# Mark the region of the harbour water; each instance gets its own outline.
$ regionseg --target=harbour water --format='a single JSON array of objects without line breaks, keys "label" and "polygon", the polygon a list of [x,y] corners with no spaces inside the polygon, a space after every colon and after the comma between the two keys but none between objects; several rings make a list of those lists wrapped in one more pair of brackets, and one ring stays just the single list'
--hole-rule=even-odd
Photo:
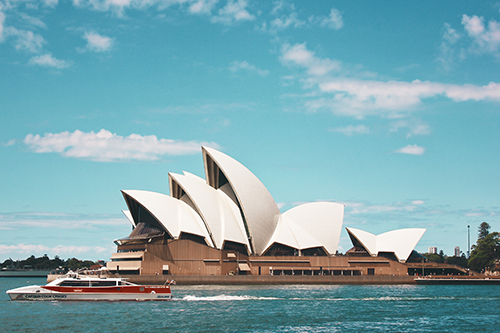
[{"label": "harbour water", "polygon": [[248,286],[172,286],[174,298],[171,302],[30,302],[10,301],[5,290],[31,284],[45,284],[45,278],[0,278],[0,332],[111,332],[119,331],[150,332],[162,331],[193,332],[364,332],[497,332],[500,325],[500,285],[423,286],[411,285],[378,286],[328,285]]}]

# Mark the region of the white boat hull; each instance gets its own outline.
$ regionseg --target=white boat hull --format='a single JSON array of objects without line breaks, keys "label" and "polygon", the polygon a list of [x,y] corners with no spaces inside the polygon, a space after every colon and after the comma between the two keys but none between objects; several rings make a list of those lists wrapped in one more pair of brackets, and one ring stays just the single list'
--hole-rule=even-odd
[{"label": "white boat hull", "polygon": [[48,290],[40,286],[28,286],[10,290],[7,293],[11,300],[47,301],[164,301],[171,299],[171,293],[156,293],[153,291],[149,293],[93,293],[89,292],[81,293],[77,292],[65,293]]}]

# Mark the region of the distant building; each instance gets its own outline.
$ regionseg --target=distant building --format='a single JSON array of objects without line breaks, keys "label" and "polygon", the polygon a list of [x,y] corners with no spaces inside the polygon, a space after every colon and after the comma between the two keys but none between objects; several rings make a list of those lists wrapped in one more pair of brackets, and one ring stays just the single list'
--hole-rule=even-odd
[{"label": "distant building", "polygon": [[460,255],[460,247],[458,246],[457,245],[454,249],[454,255],[455,257],[459,257]]},{"label": "distant building", "polygon": [[437,254],[437,247],[429,247],[428,252],[430,254]]}]

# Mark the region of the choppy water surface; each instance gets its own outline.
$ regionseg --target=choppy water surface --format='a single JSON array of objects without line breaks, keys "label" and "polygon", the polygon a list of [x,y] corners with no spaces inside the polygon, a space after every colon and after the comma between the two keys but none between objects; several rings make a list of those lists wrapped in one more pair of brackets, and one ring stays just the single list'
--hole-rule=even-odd
[{"label": "choppy water surface", "polygon": [[500,286],[307,286],[303,285],[287,286],[173,286],[174,300],[167,302],[12,302],[4,292],[9,289],[30,284],[45,284],[45,279],[0,278],[0,332],[48,332],[61,331],[84,332],[100,332],[131,331],[144,332],[165,330],[187,332],[355,332],[363,331],[382,332],[436,332],[497,332],[500,324]]}]

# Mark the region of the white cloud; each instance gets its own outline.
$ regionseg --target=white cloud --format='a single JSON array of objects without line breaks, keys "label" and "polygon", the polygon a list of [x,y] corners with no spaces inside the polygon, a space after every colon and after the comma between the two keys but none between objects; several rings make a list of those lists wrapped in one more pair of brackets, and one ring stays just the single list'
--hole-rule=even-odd
[{"label": "white cloud", "polygon": [[47,54],[42,55],[31,58],[30,61],[31,64],[38,65],[44,67],[50,67],[54,68],[61,69],[68,67],[71,65],[69,62],[62,60],[57,59],[52,56],[52,55],[47,53]]},{"label": "white cloud", "polygon": [[480,53],[491,53],[499,55],[500,47],[500,23],[493,20],[489,21],[487,28],[484,24],[484,18],[475,15],[471,17],[464,14],[462,17],[462,23],[469,37],[473,38],[473,51]]},{"label": "white cloud", "polygon": [[322,19],[320,25],[324,27],[327,27],[332,29],[337,30],[341,29],[343,26],[343,21],[341,13],[336,9],[332,8],[330,12],[330,13],[329,17]]},{"label": "white cloud", "polygon": [[24,212],[22,213],[0,213],[0,230],[18,230],[38,228],[47,229],[80,229],[78,230],[99,228],[109,226],[113,227],[120,226],[124,224],[123,216],[119,215],[91,214],[75,214],[63,213],[41,212]]},{"label": "white cloud", "polygon": [[237,0],[236,2],[233,0],[228,0],[226,6],[222,8],[218,11],[218,16],[213,16],[211,19],[212,22],[217,23],[222,23],[227,25],[231,25],[239,21],[250,21],[255,19],[255,16],[249,13],[246,8],[248,4],[245,0]]},{"label": "white cloud", "polygon": [[78,255],[89,255],[93,257],[98,254],[108,258],[110,251],[114,250],[110,247],[92,246],[75,246],[59,245],[52,247],[39,244],[22,244],[8,245],[0,245],[0,254],[4,254],[15,258],[20,255],[31,255],[40,256],[44,254],[48,254],[51,256],[59,255],[61,258]]},{"label": "white cloud", "polygon": [[8,140],[6,143],[2,143],[2,145],[6,147],[11,146],[12,146],[16,143],[16,139],[12,139]]},{"label": "white cloud", "polygon": [[35,27],[45,29],[46,27],[45,23],[38,18],[34,17],[31,16],[24,13],[19,13],[19,16],[27,23]]},{"label": "white cloud", "polygon": [[113,44],[113,39],[109,37],[103,36],[97,33],[93,32],[85,32],[83,38],[87,41],[87,45],[86,48],[91,51],[96,52],[102,52],[109,51]]},{"label": "white cloud", "polygon": [[308,20],[312,24],[318,24],[319,26],[337,30],[341,29],[344,26],[342,17],[341,12],[334,8],[332,8],[328,17],[322,16],[317,16],[311,15]]},{"label": "white cloud", "polygon": [[288,16],[284,15],[271,21],[270,25],[272,28],[279,29],[283,29],[287,28],[291,26],[297,28],[305,25],[306,23],[305,21],[298,19],[298,14],[294,12],[289,15]]},{"label": "white cloud", "polygon": [[403,128],[407,128],[408,130],[406,137],[409,138],[414,135],[427,135],[431,133],[430,126],[424,123],[419,119],[411,118],[413,119],[405,119],[396,121],[391,124],[390,132],[395,132],[399,131],[399,129]]},{"label": "white cloud", "polygon": [[281,61],[286,64],[294,64],[298,65],[307,69],[308,74],[315,76],[319,76],[327,74],[332,71],[340,69],[340,62],[333,60],[327,58],[323,59],[316,57],[314,52],[307,50],[305,42],[302,44],[296,44],[292,46],[289,44],[284,44],[281,51],[282,53],[281,57]]},{"label": "white cloud", "polygon": [[273,8],[271,12],[272,15],[276,15],[279,12],[285,9],[288,9],[293,11],[295,8],[295,6],[294,5],[284,1],[285,0],[276,0],[274,1],[273,2]]},{"label": "white cloud", "polygon": [[415,200],[411,202],[413,203],[411,204],[416,205],[422,205],[426,203],[422,200]]},{"label": "white cloud", "polygon": [[440,47],[439,46],[440,53],[437,59],[441,66],[446,70],[450,70],[457,58],[457,54],[456,45],[462,37],[460,33],[459,33],[454,29],[447,23],[444,24],[444,30]]},{"label": "white cloud", "polygon": [[188,11],[193,14],[206,14],[210,15],[212,10],[214,7],[218,2],[218,0],[197,0],[189,5]]},{"label": "white cloud", "polygon": [[370,132],[369,128],[367,126],[363,125],[359,125],[355,126],[351,125],[349,125],[345,127],[340,127],[332,129],[329,130],[333,132],[338,132],[349,136],[357,134],[369,134]]},{"label": "white cloud", "polygon": [[1,5],[0,6],[0,42],[2,42],[4,38],[4,30],[5,14],[3,13]]},{"label": "white cloud", "polygon": [[265,76],[269,74],[269,70],[263,70],[255,66],[250,64],[246,61],[240,61],[242,62],[234,61],[230,64],[229,68],[232,72],[236,72],[240,70],[245,70],[253,72],[255,72],[261,76]]},{"label": "white cloud", "polygon": [[33,33],[32,31],[23,30],[19,30],[13,27],[6,27],[5,30],[5,35],[10,37],[14,37],[16,39],[14,43],[16,50],[20,50],[25,51],[32,53],[37,53],[42,51],[43,45],[45,41],[41,35]]},{"label": "white cloud", "polygon": [[393,152],[396,153],[407,154],[414,155],[423,155],[425,152],[425,148],[418,146],[415,144],[413,145],[408,145],[404,147],[398,149]]},{"label": "white cloud", "polygon": [[74,6],[79,7],[90,7],[95,10],[102,11],[110,11],[114,13],[118,16],[123,16],[124,10],[134,4],[137,6],[150,5],[149,2],[151,1],[141,1],[141,0],[133,2],[132,0],[73,0]]},{"label": "white cloud", "polygon": [[42,1],[45,5],[50,7],[54,7],[58,4],[58,0],[42,0]]},{"label": "white cloud", "polygon": [[26,244],[22,244],[10,245],[0,245],[0,253],[8,253],[12,251],[20,252],[24,252],[30,254],[35,253],[50,252],[59,253],[57,252],[73,253],[78,254],[80,253],[94,251],[100,253],[104,252],[109,250],[109,248],[101,247],[77,246],[72,246],[58,245],[54,247],[49,247],[42,245]]},{"label": "white cloud", "polygon": [[29,149],[38,153],[58,153],[66,157],[85,159],[96,161],[112,162],[136,160],[147,161],[158,160],[165,155],[183,155],[199,153],[201,145],[209,145],[213,147],[219,147],[214,143],[160,139],[153,135],[149,136],[143,136],[136,134],[132,134],[127,137],[120,136],[103,129],[97,133],[92,131],[87,133],[77,130],[72,133],[68,132],[56,133],[48,133],[43,136],[30,134],[25,137],[24,142]]},{"label": "white cloud", "polygon": [[[315,90],[317,97],[306,102],[306,106],[312,110],[323,109],[328,109],[336,114],[361,118],[371,115],[377,115],[389,117],[401,117],[401,112],[407,112],[421,103],[425,99],[439,96],[443,96],[456,102],[467,101],[480,101],[485,100],[500,101],[500,84],[493,82],[483,86],[477,86],[469,84],[460,85],[416,80],[410,82],[400,81],[390,81],[368,80],[346,77],[349,73],[342,68],[341,63],[333,59],[317,57],[314,52],[307,49],[305,43],[292,45],[286,44],[282,47],[280,60],[287,65],[295,65],[305,69],[306,75],[302,81],[306,90]],[[415,134],[427,131],[425,126],[415,130]],[[332,74],[338,74],[337,78]]]}]

